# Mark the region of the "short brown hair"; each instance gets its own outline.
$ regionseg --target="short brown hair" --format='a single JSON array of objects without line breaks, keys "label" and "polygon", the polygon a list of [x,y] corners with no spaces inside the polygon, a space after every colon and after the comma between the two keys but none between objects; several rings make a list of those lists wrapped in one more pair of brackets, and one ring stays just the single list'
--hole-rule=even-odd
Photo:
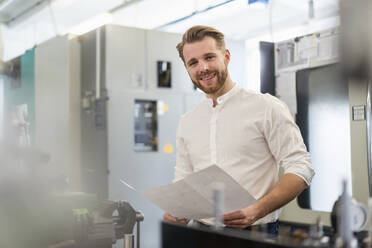
[{"label": "short brown hair", "polygon": [[184,62],[183,49],[185,44],[203,40],[206,36],[212,37],[216,42],[218,48],[222,50],[225,50],[225,45],[224,34],[218,30],[212,27],[206,26],[198,25],[190,28],[183,34],[182,41],[176,47],[178,51],[180,57]]}]

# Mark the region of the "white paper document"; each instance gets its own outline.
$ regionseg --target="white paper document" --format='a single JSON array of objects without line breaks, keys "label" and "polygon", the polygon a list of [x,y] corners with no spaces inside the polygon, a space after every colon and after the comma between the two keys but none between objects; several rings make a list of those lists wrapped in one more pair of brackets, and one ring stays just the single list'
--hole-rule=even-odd
[{"label": "white paper document", "polygon": [[256,202],[256,199],[229,175],[217,166],[213,165],[205,169],[190,175],[182,180],[176,182],[169,185],[158,187],[148,190],[138,191],[145,197],[159,207],[170,214],[179,218],[200,219],[214,217],[214,192],[216,183],[222,183],[224,186],[224,207],[225,213],[227,213],[244,208]]}]

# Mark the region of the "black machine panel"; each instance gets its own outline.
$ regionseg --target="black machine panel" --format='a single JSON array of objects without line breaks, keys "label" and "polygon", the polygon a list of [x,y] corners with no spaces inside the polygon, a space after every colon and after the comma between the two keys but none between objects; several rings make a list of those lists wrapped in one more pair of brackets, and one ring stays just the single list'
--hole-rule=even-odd
[{"label": "black machine panel", "polygon": [[[255,248],[298,248],[305,247],[309,248],[314,247],[311,245],[303,246],[296,240],[292,238],[283,236],[277,237],[270,237],[262,233],[244,230],[225,228],[221,230],[215,230],[207,227],[201,228],[188,227],[183,225],[164,222],[162,222],[162,248],[241,248],[248,248],[246,247]],[[328,248],[328,246],[324,246],[323,247]]]},{"label": "black machine panel", "polygon": [[350,151],[350,126],[349,111],[348,84],[347,80],[343,78],[338,64],[331,64],[331,65],[301,70],[296,73],[296,78],[297,112],[296,121],[301,131],[302,136],[312,158],[312,163],[317,175],[313,179],[311,186],[298,197],[300,207],[316,210],[330,212],[337,197],[341,192],[341,181],[345,178],[351,180]]}]

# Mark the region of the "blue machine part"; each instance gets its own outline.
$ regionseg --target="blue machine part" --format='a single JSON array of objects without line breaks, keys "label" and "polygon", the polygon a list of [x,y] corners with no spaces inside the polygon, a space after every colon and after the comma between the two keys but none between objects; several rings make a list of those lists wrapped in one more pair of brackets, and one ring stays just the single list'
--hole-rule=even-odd
[{"label": "blue machine part", "polygon": [[267,4],[269,3],[269,0],[248,0],[248,4],[252,4],[256,2],[261,2]]}]

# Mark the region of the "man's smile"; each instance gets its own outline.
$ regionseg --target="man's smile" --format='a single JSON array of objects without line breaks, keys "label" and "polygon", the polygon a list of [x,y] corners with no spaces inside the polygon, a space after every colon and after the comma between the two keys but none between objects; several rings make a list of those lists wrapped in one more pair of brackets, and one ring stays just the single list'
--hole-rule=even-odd
[{"label": "man's smile", "polygon": [[199,76],[199,80],[205,82],[209,82],[213,79],[215,78],[216,74],[216,72],[212,72],[214,73],[209,73],[204,75],[200,77]]}]

